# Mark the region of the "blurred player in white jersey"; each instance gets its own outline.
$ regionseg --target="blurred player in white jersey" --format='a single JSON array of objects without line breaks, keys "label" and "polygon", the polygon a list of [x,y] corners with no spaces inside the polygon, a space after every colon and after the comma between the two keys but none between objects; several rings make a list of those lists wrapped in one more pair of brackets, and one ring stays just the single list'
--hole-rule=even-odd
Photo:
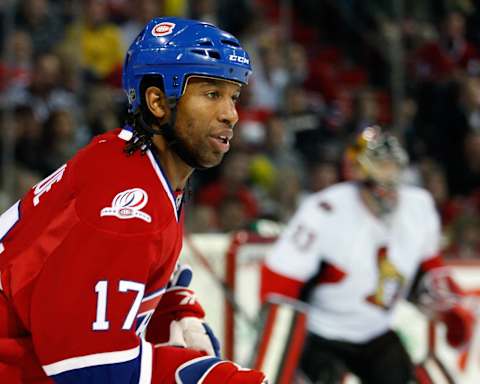
[{"label": "blurred player in white jersey", "polygon": [[[308,197],[298,210],[266,259],[262,272],[262,298],[266,299],[272,292],[303,300],[310,304],[308,316],[308,331],[299,369],[306,380],[315,383],[340,383],[346,372],[352,372],[364,383],[402,384],[415,382],[415,369],[397,334],[391,328],[393,309],[401,298],[408,298],[415,301],[425,274],[443,264],[438,251],[441,233],[439,220],[432,198],[428,192],[420,188],[400,185],[401,172],[408,162],[407,155],[395,137],[381,131],[380,127],[369,127],[361,133],[346,153],[354,181],[341,183]],[[433,314],[447,325],[447,337],[450,344],[457,347],[464,345],[470,340],[474,321],[471,314],[458,304],[443,310],[438,310]],[[452,290],[459,290],[452,281]]]}]

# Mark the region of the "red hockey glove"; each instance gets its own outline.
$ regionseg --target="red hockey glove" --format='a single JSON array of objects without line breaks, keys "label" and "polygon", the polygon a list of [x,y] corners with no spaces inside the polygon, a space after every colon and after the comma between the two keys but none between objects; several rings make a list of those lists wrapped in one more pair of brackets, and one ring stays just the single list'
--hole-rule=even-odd
[{"label": "red hockey glove", "polygon": [[469,343],[472,337],[475,323],[475,317],[471,311],[458,305],[457,305],[440,314],[440,320],[446,325],[447,331],[446,337],[450,346],[454,348],[459,348],[464,346]]},{"label": "red hockey glove", "polygon": [[446,339],[450,346],[454,348],[460,348],[468,344],[471,340],[473,334],[475,323],[475,315],[465,305],[465,300],[469,296],[453,278],[450,268],[433,268],[425,274],[422,284],[422,293],[420,297],[420,304],[423,309],[429,316],[437,319],[445,324],[447,329]]},{"label": "red hockey glove", "polygon": [[209,356],[220,356],[220,347],[217,339],[210,328],[204,321],[205,313],[192,290],[187,288],[190,283],[192,276],[192,272],[189,266],[183,265],[178,265],[171,279],[166,291],[156,309],[151,322],[152,326],[147,331],[147,340],[151,340],[157,345],[164,345],[184,347],[206,352]]},{"label": "red hockey glove", "polygon": [[228,384],[267,384],[268,381],[265,375],[260,371],[242,368],[230,361],[223,361],[213,357],[202,357],[188,361],[178,368],[175,374],[177,384],[192,384],[200,382],[204,384],[215,384],[219,383]]}]

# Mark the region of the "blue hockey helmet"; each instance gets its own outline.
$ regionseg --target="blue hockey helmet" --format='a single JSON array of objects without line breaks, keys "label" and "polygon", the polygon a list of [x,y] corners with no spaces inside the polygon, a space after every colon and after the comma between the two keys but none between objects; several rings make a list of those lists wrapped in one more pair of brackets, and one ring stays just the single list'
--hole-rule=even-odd
[{"label": "blue hockey helmet", "polygon": [[127,53],[123,69],[123,88],[127,95],[129,103],[129,112],[135,112],[141,104],[140,85],[142,78],[146,75],[158,75],[162,77],[164,92],[169,102],[176,102],[182,96],[188,77],[193,76],[203,76],[222,79],[243,84],[247,84],[251,71],[250,59],[247,53],[240,45],[239,41],[232,35],[208,23],[172,17],[153,18],[143,29],[131,45]]}]

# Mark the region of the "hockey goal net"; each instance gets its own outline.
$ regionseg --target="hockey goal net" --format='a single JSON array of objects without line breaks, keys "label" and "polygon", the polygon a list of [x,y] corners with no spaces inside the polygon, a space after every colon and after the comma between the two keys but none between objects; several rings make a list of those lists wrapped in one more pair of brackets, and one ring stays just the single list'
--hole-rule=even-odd
[{"label": "hockey goal net", "polygon": [[[182,253],[182,261],[191,265],[194,271],[193,287],[206,311],[208,321],[221,341],[223,357],[233,360],[246,366],[250,363],[257,336],[258,315],[260,308],[259,296],[260,278],[260,266],[276,237],[264,237],[245,232],[238,232],[233,234],[202,234],[186,236]],[[394,324],[414,361],[425,366],[435,384],[472,384],[480,382],[480,326],[477,325],[471,345],[468,350],[458,351],[449,347],[445,340],[445,327],[441,324],[432,323],[413,306],[405,302],[400,305],[396,311]],[[448,263],[456,280],[466,290],[480,290],[480,260],[450,260]],[[346,383],[354,383],[356,379],[350,378]],[[476,312],[480,317],[480,309],[477,305]]]}]

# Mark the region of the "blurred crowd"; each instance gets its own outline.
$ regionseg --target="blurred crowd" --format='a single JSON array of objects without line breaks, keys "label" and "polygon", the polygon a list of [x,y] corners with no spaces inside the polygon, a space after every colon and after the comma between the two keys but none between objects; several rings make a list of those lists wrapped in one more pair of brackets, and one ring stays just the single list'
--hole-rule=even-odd
[{"label": "blurred crowd", "polygon": [[0,86],[2,168],[13,155],[13,196],[0,196],[2,208],[66,161],[93,136],[123,125],[126,111],[126,100],[121,87],[121,66],[126,49],[148,19],[160,15],[182,16],[211,22],[236,35],[251,55],[254,71],[250,85],[243,90],[238,106],[240,118],[231,150],[220,167],[195,174],[190,184],[186,220],[187,229],[192,232],[225,232],[246,228],[254,230],[260,221],[285,222],[305,196],[344,179],[343,154],[352,137],[367,125],[378,123],[397,134],[410,155],[410,164],[405,173],[405,181],[429,189],[433,195],[444,226],[446,256],[461,258],[480,257],[480,6],[473,0],[377,1],[345,0],[102,0],[69,1],[65,0],[19,0],[0,2],[1,37]]}]

